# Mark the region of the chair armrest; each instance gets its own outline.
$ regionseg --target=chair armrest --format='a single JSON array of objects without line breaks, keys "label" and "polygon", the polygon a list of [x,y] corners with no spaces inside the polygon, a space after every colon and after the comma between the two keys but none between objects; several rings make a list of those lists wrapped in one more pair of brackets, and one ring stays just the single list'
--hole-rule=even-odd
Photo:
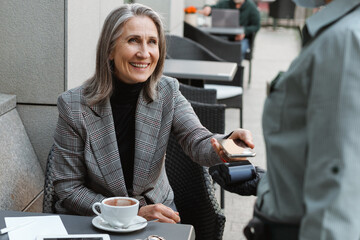
[{"label": "chair armrest", "polygon": [[200,60],[213,61],[225,61],[221,58],[202,45],[188,38],[174,35],[166,34],[167,54],[167,58],[180,59],[197,60],[202,59]]},{"label": "chair armrest", "polygon": [[189,86],[191,85],[180,84],[180,91],[185,98],[190,101],[200,102],[201,103],[216,104],[217,100],[216,94],[216,90],[212,89],[206,89],[197,87]]}]

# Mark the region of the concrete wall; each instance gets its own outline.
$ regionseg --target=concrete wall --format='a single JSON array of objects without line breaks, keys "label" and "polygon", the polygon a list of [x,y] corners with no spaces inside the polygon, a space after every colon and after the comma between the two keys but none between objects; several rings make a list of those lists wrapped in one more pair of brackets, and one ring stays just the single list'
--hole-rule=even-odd
[{"label": "concrete wall", "polygon": [[[0,93],[13,94],[17,96],[17,102],[21,118],[25,120],[25,129],[29,132],[33,131],[30,140],[39,159],[44,162],[51,145],[51,138],[53,130],[42,131],[49,128],[38,123],[45,122],[53,129],[55,125],[54,118],[46,118],[48,115],[43,115],[41,109],[45,106],[53,109],[53,115],[57,116],[56,107],[57,96],[65,90],[66,74],[65,38],[66,8],[66,1],[60,1],[34,0],[29,1],[23,0],[14,1],[7,0],[1,2],[0,15],[0,57],[0,87]],[[31,118],[35,115],[35,119]]]},{"label": "concrete wall", "polygon": [[[53,142],[53,135],[58,115],[56,104],[58,96],[66,90],[79,85],[92,74],[95,64],[95,52],[97,41],[103,22],[110,11],[123,4],[123,0],[1,0],[0,15],[0,93],[16,95],[17,101],[16,110],[14,105],[12,110],[0,119],[0,167],[2,165],[0,183],[0,196],[2,200],[0,204],[0,209],[6,209],[36,211],[41,211],[41,204],[42,196],[37,196],[38,201],[28,207],[24,206],[30,198],[37,199],[33,194],[38,194],[43,188],[43,172],[46,166],[47,155]],[[20,190],[25,197],[19,200],[16,195],[21,186],[25,186],[29,180],[35,185]],[[15,150],[19,151],[19,156],[12,154]],[[23,179],[17,182],[15,176]],[[15,148],[13,152],[9,151],[11,147]],[[32,162],[31,167],[27,162]]]},{"label": "concrete wall", "polygon": [[0,94],[0,164],[0,200],[0,210],[8,210],[8,209],[20,211],[24,210],[40,212],[42,208],[42,199],[41,195],[44,184],[44,173],[40,165],[21,120],[16,108],[16,100],[15,95]]},{"label": "concrete wall", "polygon": [[65,0],[61,1],[49,0],[2,0],[0,10],[0,93],[13,94],[17,96],[17,108],[42,167],[44,170],[48,153],[54,138],[52,138],[58,115],[56,105],[57,97],[66,90],[78,86],[93,73],[95,64],[95,51],[98,38],[103,22],[110,11],[124,3],[120,0]]},{"label": "concrete wall", "polygon": [[107,16],[113,9],[122,5],[124,1],[118,0],[68,0],[67,9],[67,45],[66,49],[67,63],[67,89],[70,89],[80,85],[94,73],[95,65],[96,46],[101,29],[104,21]]},{"label": "concrete wall", "polygon": [[34,148],[39,161],[42,168],[45,173],[47,158],[50,148],[53,143],[53,134],[55,129],[58,116],[58,111],[56,106],[38,105],[33,105],[17,104],[17,109],[19,114],[26,129],[27,134],[29,137]]},{"label": "concrete wall", "polygon": [[0,92],[17,95],[17,103],[47,104],[55,104],[57,95],[64,91],[65,75],[64,69],[65,59],[64,31],[65,23],[65,5],[64,1],[31,0],[32,1],[20,0],[15,1],[7,0],[2,0],[0,10],[0,83]]},{"label": "concrete wall", "polygon": [[184,12],[183,10],[185,5],[184,4],[184,0],[136,0],[133,2],[140,3],[141,3],[150,7],[159,13],[163,18],[165,25],[165,30],[169,33],[178,35],[183,36],[183,28]]}]

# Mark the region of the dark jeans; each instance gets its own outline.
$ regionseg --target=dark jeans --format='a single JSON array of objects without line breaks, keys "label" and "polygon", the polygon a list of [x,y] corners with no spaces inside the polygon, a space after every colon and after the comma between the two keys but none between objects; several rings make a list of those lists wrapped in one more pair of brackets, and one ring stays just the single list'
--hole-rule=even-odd
[{"label": "dark jeans", "polygon": [[242,59],[246,58],[245,57],[245,55],[248,50],[250,50],[249,47],[250,49],[249,43],[249,39],[245,38],[242,40],[241,39]]},{"label": "dark jeans", "polygon": [[299,232],[299,225],[295,223],[290,223],[286,222],[286,223],[275,220],[263,215],[255,206],[253,219],[247,225],[244,230],[244,234],[248,240],[297,240]]}]

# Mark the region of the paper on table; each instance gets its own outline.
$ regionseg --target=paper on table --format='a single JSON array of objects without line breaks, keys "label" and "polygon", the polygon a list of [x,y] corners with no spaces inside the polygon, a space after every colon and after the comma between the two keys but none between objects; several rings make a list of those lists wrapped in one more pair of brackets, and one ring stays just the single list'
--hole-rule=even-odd
[{"label": "paper on table", "polygon": [[50,235],[48,234],[57,235],[66,235],[68,234],[59,216],[36,216],[32,217],[5,217],[5,222],[7,227],[15,226],[25,222],[33,220],[34,222],[18,229],[12,231],[8,233],[9,240],[35,240],[37,235]]}]

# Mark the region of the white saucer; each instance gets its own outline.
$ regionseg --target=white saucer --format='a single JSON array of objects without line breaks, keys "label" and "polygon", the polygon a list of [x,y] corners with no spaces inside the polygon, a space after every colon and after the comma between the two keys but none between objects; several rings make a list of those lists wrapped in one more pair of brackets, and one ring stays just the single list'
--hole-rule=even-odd
[{"label": "white saucer", "polygon": [[141,224],[140,223],[132,226],[128,226],[130,227],[126,229],[116,228],[115,228],[111,226],[99,216],[95,216],[97,217],[93,218],[92,223],[95,227],[106,231],[122,233],[131,232],[139,230],[145,228],[147,225],[146,219],[142,217],[138,216],[137,216],[132,220],[130,224],[136,223],[139,222],[145,222]]}]

